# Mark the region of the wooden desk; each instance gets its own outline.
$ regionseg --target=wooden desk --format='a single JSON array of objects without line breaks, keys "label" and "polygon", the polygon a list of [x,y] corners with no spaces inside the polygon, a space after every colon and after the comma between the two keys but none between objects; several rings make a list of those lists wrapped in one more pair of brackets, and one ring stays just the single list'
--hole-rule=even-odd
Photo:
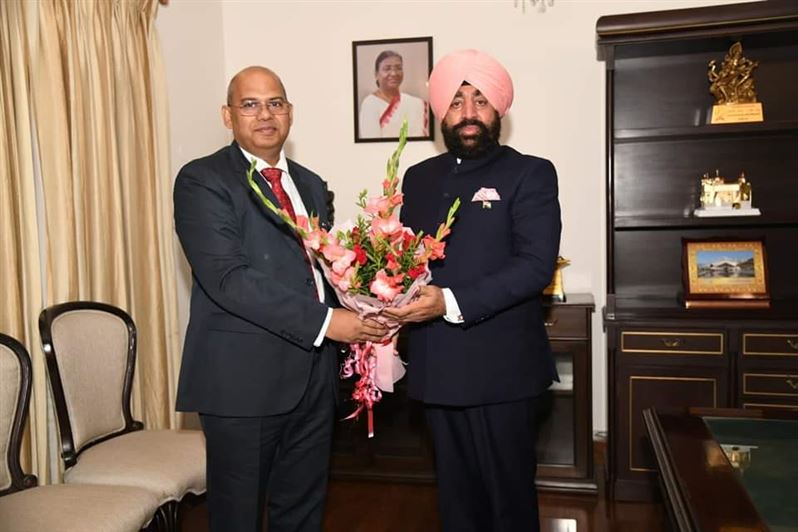
[{"label": "wooden desk", "polygon": [[[794,453],[798,440],[798,417],[772,414],[766,417],[761,411],[722,409],[701,409],[679,414],[664,414],[648,408],[643,414],[658,467],[660,482],[675,531],[688,532],[706,532],[723,530],[745,532],[798,530],[798,470]],[[723,448],[745,450],[750,447],[750,462],[743,463],[743,472],[733,467]]]}]

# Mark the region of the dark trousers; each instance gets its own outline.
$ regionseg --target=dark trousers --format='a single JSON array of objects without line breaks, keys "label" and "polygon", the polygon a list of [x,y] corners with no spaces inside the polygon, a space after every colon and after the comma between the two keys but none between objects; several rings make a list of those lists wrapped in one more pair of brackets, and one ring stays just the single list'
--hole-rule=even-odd
[{"label": "dark trousers", "polygon": [[296,408],[288,413],[262,417],[224,417],[200,414],[207,447],[207,496],[211,532],[258,532],[262,530],[264,506],[267,499],[269,532],[321,532],[327,485],[335,407],[333,381],[320,370],[317,362],[313,367],[306,391]]},{"label": "dark trousers", "polygon": [[453,407],[425,405],[426,418],[433,438],[439,494],[439,510],[443,532],[536,532],[540,530],[535,479],[537,463],[535,452],[538,413],[541,397],[514,402],[468,407]]}]

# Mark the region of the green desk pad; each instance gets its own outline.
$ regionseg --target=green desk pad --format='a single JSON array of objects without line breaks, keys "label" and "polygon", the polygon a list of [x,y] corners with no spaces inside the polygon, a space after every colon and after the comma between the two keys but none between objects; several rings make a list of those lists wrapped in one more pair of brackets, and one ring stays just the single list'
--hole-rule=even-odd
[{"label": "green desk pad", "polygon": [[798,421],[786,420],[746,419],[711,417],[704,417],[704,421],[718,443],[722,445],[727,452],[730,446],[736,446],[740,448],[750,447],[750,462],[743,470],[735,469],[760,514],[773,532],[798,531]]}]

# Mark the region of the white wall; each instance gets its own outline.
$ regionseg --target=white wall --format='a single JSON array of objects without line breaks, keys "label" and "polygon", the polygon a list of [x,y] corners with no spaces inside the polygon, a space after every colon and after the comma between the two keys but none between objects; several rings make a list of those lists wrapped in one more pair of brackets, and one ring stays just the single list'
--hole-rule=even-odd
[{"label": "white wall", "polygon": [[[220,111],[226,89],[224,61],[224,38],[222,20],[222,3],[215,1],[178,1],[167,7],[161,6],[156,21],[165,65],[169,103],[172,177],[181,166],[192,159],[212,152],[229,141],[227,131],[221,124]],[[182,338],[187,322],[191,280],[189,268],[176,237],[175,246],[178,251],[177,271],[179,298],[179,312]]]},{"label": "white wall", "polygon": [[[605,288],[604,147],[604,64],[595,58],[595,23],[601,15],[733,3],[740,0],[559,0],[544,13],[520,9],[521,1],[288,1],[178,0],[160,11],[159,20],[170,89],[174,170],[190,159],[206,154],[230,139],[217,116],[228,78],[247,65],[262,64],[279,73],[295,106],[293,130],[286,148],[289,156],[321,174],[336,193],[336,216],[339,221],[356,215],[355,198],[364,187],[376,192],[383,176],[385,162],[395,146],[391,143],[353,143],[354,134],[351,41],[424,36],[432,36],[434,61],[457,48],[477,48],[496,56],[506,67],[515,81],[515,102],[503,124],[503,142],[523,152],[550,158],[558,169],[564,228],[560,253],[573,261],[564,272],[565,292],[590,292],[596,297],[597,311],[594,316],[593,401],[595,430],[606,430],[606,356],[600,316]],[[438,130],[435,142],[414,142],[407,145],[400,168],[444,151]]]}]

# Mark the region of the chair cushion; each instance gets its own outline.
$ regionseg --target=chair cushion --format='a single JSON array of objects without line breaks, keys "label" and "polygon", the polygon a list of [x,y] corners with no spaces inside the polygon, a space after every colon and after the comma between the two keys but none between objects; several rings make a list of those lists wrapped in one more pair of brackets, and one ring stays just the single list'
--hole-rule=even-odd
[{"label": "chair cushion", "polygon": [[70,484],[96,484],[133,486],[146,489],[158,496],[160,505],[169,500],[180,500],[188,492],[199,494],[206,490],[205,441],[202,431],[142,430],[116,437],[89,448],[79,455],[77,464],[64,473],[64,481]]},{"label": "chair cushion", "polygon": [[76,532],[100,531],[107,532],[137,532],[149,523],[159,505],[155,495],[143,489],[132,487],[84,485],[68,485],[60,484],[33,488],[0,497],[0,529],[4,532],[41,532],[45,531]]}]

